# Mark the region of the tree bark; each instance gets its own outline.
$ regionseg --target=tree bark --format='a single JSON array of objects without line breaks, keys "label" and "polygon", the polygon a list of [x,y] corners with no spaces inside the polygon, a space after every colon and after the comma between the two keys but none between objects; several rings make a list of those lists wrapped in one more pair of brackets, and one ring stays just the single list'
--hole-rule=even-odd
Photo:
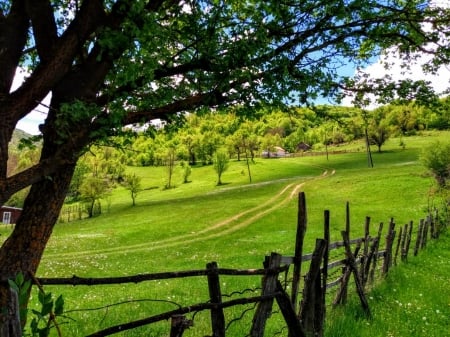
[{"label": "tree bark", "polygon": [[[75,164],[63,165],[58,172],[39,183],[33,185],[25,202],[23,211],[12,233],[4,243],[0,249],[0,273],[1,277],[0,290],[0,308],[7,308],[11,307],[11,298],[7,279],[14,278],[17,274],[21,272],[27,277],[35,274],[38,267],[45,248],[57,220],[69,186],[74,169]],[[3,315],[3,309],[0,312],[0,323],[1,327],[10,326],[14,326],[15,315]],[[2,332],[1,337],[17,337],[12,335],[6,329],[7,335],[3,334],[4,329],[0,328]],[[45,199],[45,204],[41,201]],[[22,306],[26,304],[21,303]]]}]

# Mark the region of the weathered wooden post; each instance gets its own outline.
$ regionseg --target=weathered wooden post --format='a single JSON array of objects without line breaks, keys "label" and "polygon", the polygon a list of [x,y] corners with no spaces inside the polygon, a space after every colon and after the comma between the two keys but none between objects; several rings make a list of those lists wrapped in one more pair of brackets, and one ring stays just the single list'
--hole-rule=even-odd
[{"label": "weathered wooden post", "polygon": [[426,247],[428,234],[429,226],[429,217],[427,217],[424,224],[422,239],[421,245],[421,249]]},{"label": "weathered wooden post", "polygon": [[322,311],[321,309],[322,316],[321,321],[324,322],[326,313],[326,294],[328,274],[329,251],[330,237],[330,211],[325,209],[324,214],[324,237],[326,244],[324,253],[323,257],[322,276]]},{"label": "weathered wooden post", "polygon": [[323,312],[324,311],[323,304],[323,293],[327,289],[322,289],[321,274],[321,266],[326,248],[328,244],[324,239],[317,239],[315,248],[310,265],[310,269],[305,278],[305,285],[303,291],[303,295],[299,317],[301,323],[308,337],[319,337],[323,336],[323,321],[324,317]]},{"label": "weathered wooden post", "polygon": [[392,218],[389,224],[388,232],[386,238],[386,245],[384,257],[383,268],[382,267],[383,276],[387,274],[392,264],[392,248],[395,237],[395,230],[394,232],[395,224]]},{"label": "weathered wooden post", "polygon": [[399,251],[401,245],[401,241],[403,236],[403,227],[400,227],[399,231],[399,235],[398,236],[396,248],[394,258],[394,265],[397,265],[397,259]]},{"label": "weathered wooden post", "polygon": [[405,240],[403,245],[402,246],[402,253],[401,257],[402,261],[407,261],[408,254],[410,246],[411,238],[412,233],[413,221],[410,221],[410,223],[405,225],[405,230],[404,228],[405,234],[404,232],[405,238]]},{"label": "weathered wooden post", "polygon": [[[263,285],[262,295],[270,295],[275,293],[276,291],[278,276],[278,271],[275,271],[280,267],[281,259],[281,255],[274,253],[272,253],[270,257],[266,257],[264,265],[268,272],[263,278],[262,287]],[[267,320],[271,314],[273,303],[274,297],[270,297],[266,299],[259,302],[253,319],[252,326],[250,334],[251,337],[263,337]]]},{"label": "weathered wooden post", "polygon": [[374,243],[373,258],[372,267],[370,271],[370,274],[369,279],[371,283],[373,283],[375,279],[375,273],[377,266],[378,258],[378,254],[380,243],[383,226],[383,223],[380,223],[376,239],[376,246]]},{"label": "weathered wooden post", "polygon": [[424,220],[422,219],[420,219],[419,226],[416,239],[415,247],[414,252],[414,256],[417,256],[419,250],[421,246],[422,237],[424,225]]},{"label": "weathered wooden post", "polygon": [[364,238],[363,255],[361,259],[360,270],[360,276],[363,286],[365,285],[368,275],[366,275],[367,268],[367,264],[370,263],[369,258],[369,254],[370,232],[370,217],[366,216],[364,227]]},{"label": "weathered wooden post", "polygon": [[359,297],[364,311],[366,313],[367,317],[371,317],[371,312],[367,300],[365,296],[364,289],[360,277],[356,263],[355,257],[352,253],[350,247],[349,237],[347,232],[343,231],[341,232],[343,239],[346,253],[347,261],[353,273],[357,291]]},{"label": "weathered wooden post", "polygon": [[289,337],[306,337],[306,334],[299,320],[290,300],[289,297],[284,290],[279,280],[277,280],[277,292],[276,299],[287,325],[289,333]]},{"label": "weathered wooden post", "polygon": [[[343,275],[341,279],[339,292],[338,291],[334,301],[333,300],[333,305],[336,306],[340,304],[344,304],[347,302],[348,286],[349,281],[352,271],[348,263],[347,262],[345,266],[343,269]],[[358,242],[355,248],[354,256],[357,256],[359,252],[361,247],[361,243],[359,242]]]},{"label": "weathered wooden post", "polygon": [[301,269],[303,249],[303,244],[307,226],[306,196],[304,192],[300,192],[298,196],[298,211],[297,224],[296,239],[294,257],[294,264],[291,298],[291,302],[295,311],[297,307],[297,299],[299,290],[299,286],[301,277]]},{"label": "weathered wooden post", "polygon": [[[208,284],[210,299],[211,304],[221,304],[222,302],[220,284],[218,271],[218,267],[216,262],[212,262],[207,264],[207,268],[208,272],[207,276],[208,280]],[[213,337],[225,337],[225,320],[223,310],[222,308],[218,306],[211,309],[211,315],[212,329]]]}]

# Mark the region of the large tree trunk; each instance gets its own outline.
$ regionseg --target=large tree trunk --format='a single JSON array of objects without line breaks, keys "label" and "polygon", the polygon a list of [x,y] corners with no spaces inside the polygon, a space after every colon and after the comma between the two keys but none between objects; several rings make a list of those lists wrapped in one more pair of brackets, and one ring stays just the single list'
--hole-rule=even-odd
[{"label": "large tree trunk", "polygon": [[[47,243],[51,235],[54,226],[59,216],[74,170],[75,164],[63,165],[57,173],[38,183],[33,185],[27,198],[21,215],[12,233],[0,248],[0,308],[11,308],[13,298],[10,293],[7,280],[14,277],[21,272],[28,277],[35,274]],[[0,329],[1,337],[21,337],[17,331],[17,316],[13,311],[6,314],[1,309],[0,314]]]}]

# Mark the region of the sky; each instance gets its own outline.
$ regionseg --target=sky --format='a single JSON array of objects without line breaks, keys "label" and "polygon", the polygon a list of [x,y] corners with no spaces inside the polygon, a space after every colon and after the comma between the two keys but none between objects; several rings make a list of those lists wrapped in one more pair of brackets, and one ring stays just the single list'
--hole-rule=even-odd
[{"label": "sky", "polygon": [[[39,105],[25,117],[18,122],[16,128],[20,129],[32,135],[36,135],[40,134],[38,126],[43,123],[46,117],[47,113],[47,108],[50,104],[51,94],[49,94],[42,102],[43,105]],[[25,80],[26,74],[24,71],[18,68],[16,71],[16,73],[11,90],[11,92],[17,89],[23,82]]]}]

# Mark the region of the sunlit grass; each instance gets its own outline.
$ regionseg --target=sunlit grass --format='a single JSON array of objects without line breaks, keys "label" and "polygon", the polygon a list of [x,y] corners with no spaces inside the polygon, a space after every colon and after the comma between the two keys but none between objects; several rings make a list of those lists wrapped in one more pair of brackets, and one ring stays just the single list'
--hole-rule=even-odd
[{"label": "sunlit grass", "polygon": [[355,297],[344,307],[328,311],[326,337],[351,337],[355,336],[366,337],[440,337],[449,336],[450,318],[450,291],[449,287],[450,277],[450,237],[448,233],[436,241],[431,243],[419,256],[409,258],[408,263],[402,264],[391,270],[385,281],[381,283],[368,294],[369,303],[373,317],[370,321],[363,318],[359,302]]},{"label": "sunlit grass", "polygon": [[[373,153],[374,167],[369,169],[365,152],[358,152],[326,156],[275,159],[271,160],[258,159],[251,165],[252,183],[249,182],[245,162],[232,161],[230,169],[223,174],[224,186],[216,186],[216,176],[211,166],[193,167],[190,184],[182,184],[181,174],[174,177],[175,188],[164,190],[165,169],[156,167],[127,168],[143,178],[142,184],[145,189],[137,196],[137,205],[133,208],[128,191],[119,187],[110,198],[105,213],[96,218],[57,224],[38,272],[40,277],[69,277],[75,275],[84,277],[115,276],[195,269],[203,269],[208,262],[215,261],[223,268],[260,268],[265,255],[276,252],[286,255],[293,255],[297,217],[297,201],[294,192],[305,191],[307,200],[308,224],[304,252],[312,251],[315,239],[323,236],[323,213],[326,209],[331,211],[332,240],[340,239],[340,232],[344,226],[346,201],[350,202],[352,238],[362,233],[365,216],[371,216],[373,229],[393,216],[398,225],[423,217],[430,200],[429,189],[433,181],[419,162],[419,153],[422,146],[436,137],[446,137],[448,133],[433,136],[405,138],[406,148],[400,148],[398,139],[392,139],[383,148],[383,154]],[[67,336],[81,336],[110,325],[170,310],[174,304],[150,301],[158,298],[184,305],[208,301],[208,290],[204,278],[197,278],[115,286],[93,287],[49,287],[49,291],[65,295],[67,311],[79,308],[93,308],[128,300],[145,299],[149,301],[95,311],[70,314],[77,322],[63,325]],[[254,289],[260,285],[260,278],[233,278],[222,283],[224,293],[245,289]],[[122,336],[159,336],[167,334],[167,323],[120,335]],[[187,337],[210,334],[207,314],[199,314],[196,319],[196,328],[185,333]],[[245,335],[241,329],[249,326],[251,315],[229,329],[231,337]],[[0,241],[6,238],[11,229],[4,227],[1,231]],[[240,315],[244,308],[239,308],[226,315]],[[349,322],[356,319],[349,313]]]}]

